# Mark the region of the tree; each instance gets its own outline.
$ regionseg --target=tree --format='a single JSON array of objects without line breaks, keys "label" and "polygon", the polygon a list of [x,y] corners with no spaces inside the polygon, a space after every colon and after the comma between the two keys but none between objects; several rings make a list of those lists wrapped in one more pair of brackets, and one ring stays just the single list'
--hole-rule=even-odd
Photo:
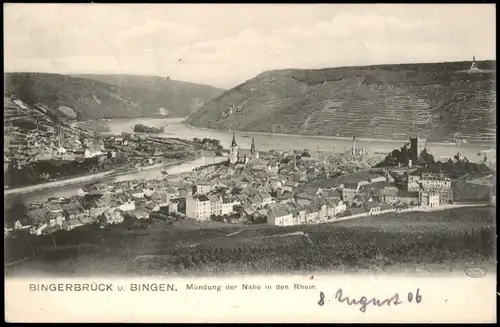
[{"label": "tree", "polygon": [[111,160],[113,156],[110,150],[109,152],[108,150],[107,155],[107,159],[110,160]]},{"label": "tree", "polygon": [[13,203],[10,207],[6,208],[5,215],[5,220],[8,222],[14,222],[21,219],[25,219],[27,216],[27,208],[25,203],[24,202],[23,198],[19,197],[16,197],[13,202]]},{"label": "tree", "polygon": [[424,149],[420,154],[418,161],[421,164],[425,166],[427,166],[435,164],[435,161],[433,155],[428,153],[426,149]]},{"label": "tree", "polygon": [[306,152],[308,151],[303,151],[305,152],[302,152],[301,157],[311,157],[310,153]]}]

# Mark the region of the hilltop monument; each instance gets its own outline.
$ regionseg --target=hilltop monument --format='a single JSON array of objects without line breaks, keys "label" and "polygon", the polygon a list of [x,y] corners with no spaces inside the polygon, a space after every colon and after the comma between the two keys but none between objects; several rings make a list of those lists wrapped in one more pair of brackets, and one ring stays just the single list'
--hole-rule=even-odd
[{"label": "hilltop monument", "polygon": [[473,56],[473,60],[471,66],[469,70],[470,72],[479,71],[479,69],[476,62],[475,57],[476,56]]}]

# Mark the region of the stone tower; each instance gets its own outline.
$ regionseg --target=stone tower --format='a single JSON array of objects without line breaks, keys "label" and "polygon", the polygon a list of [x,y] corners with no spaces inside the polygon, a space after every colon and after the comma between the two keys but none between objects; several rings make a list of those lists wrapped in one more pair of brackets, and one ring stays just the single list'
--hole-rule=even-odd
[{"label": "stone tower", "polygon": [[256,139],[252,138],[252,142],[250,152],[252,156],[252,157],[257,159],[259,158],[259,154],[256,148],[255,144],[255,140]]},{"label": "stone tower", "polygon": [[235,140],[235,135],[233,132],[232,144],[231,142],[230,151],[230,163],[233,164],[237,163],[238,159],[238,146]]}]

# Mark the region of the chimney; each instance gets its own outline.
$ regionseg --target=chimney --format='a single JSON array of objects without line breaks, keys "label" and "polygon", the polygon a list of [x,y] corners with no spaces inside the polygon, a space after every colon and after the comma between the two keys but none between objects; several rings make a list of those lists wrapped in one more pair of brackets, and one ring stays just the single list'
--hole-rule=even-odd
[{"label": "chimney", "polygon": [[356,139],[354,135],[352,138],[352,155],[355,155],[356,153]]}]

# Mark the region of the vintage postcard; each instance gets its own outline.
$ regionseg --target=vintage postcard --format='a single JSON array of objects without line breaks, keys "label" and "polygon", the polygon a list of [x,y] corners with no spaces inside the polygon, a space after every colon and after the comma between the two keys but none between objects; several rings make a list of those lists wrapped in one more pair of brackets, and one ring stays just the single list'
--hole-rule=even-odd
[{"label": "vintage postcard", "polygon": [[339,323],[496,322],[496,35],[495,4],[4,4],[4,173],[5,313],[7,322],[335,322]]}]

